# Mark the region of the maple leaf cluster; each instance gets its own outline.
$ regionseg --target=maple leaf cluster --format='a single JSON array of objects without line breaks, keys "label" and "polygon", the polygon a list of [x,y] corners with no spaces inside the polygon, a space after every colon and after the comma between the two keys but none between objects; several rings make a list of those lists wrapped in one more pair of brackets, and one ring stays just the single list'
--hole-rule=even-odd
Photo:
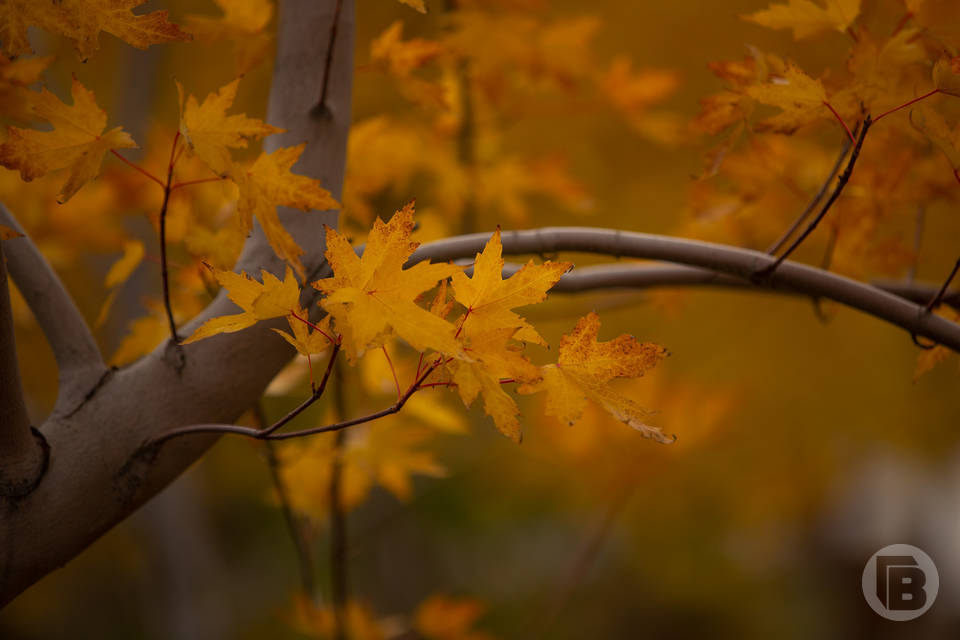
[{"label": "maple leaf cluster", "polygon": [[[959,163],[957,124],[949,122],[960,76],[960,32],[948,26],[960,22],[960,4],[930,0],[876,3],[903,17],[889,24],[867,19],[860,0],[789,0],[745,16],[746,20],[772,29],[790,29],[796,41],[847,38],[846,55],[817,76],[778,55],[751,47],[744,60],[712,63],[709,68],[726,84],[726,88],[701,100],[701,111],[689,125],[694,134],[714,138],[701,179],[692,187],[683,234],[760,249],[771,247],[802,209],[817,205],[817,194],[831,188],[868,115],[873,125],[862,143],[855,171],[824,222],[829,232],[822,262],[837,271],[856,277],[899,275],[918,262],[914,224],[918,209],[956,201]],[[821,132],[834,131],[827,145]]]},{"label": "maple leaf cluster", "polygon": [[[186,342],[245,329],[257,321],[286,316],[294,334],[282,334],[303,356],[325,353],[333,343],[342,344],[349,360],[355,363],[370,350],[382,348],[391,338],[399,338],[422,356],[409,390],[441,386],[455,389],[466,406],[482,397],[484,409],[502,433],[519,443],[521,437],[518,403],[503,387],[516,383],[521,394],[547,392],[553,413],[571,425],[579,418],[589,399],[618,419],[661,443],[673,440],[645,422],[649,412],[612,388],[611,380],[639,378],[667,355],[664,348],[623,335],[611,342],[598,342],[599,320],[595,313],[587,316],[561,341],[557,363],[537,367],[522,352],[523,344],[547,344],[532,325],[515,312],[516,308],[544,301],[547,292],[573,264],[566,262],[527,263],[516,273],[504,280],[500,231],[495,232],[475,261],[471,276],[455,265],[422,262],[403,268],[419,244],[409,239],[414,227],[413,203],[398,211],[386,224],[377,218],[360,257],[343,233],[328,228],[326,257],[334,275],[311,284],[323,294],[320,304],[329,315],[321,327],[311,324],[299,304],[300,290],[290,270],[283,281],[264,271],[262,284],[244,274],[216,270],[216,277],[243,313],[209,319]],[[422,305],[421,298],[430,291],[435,291],[428,306]],[[463,311],[452,320],[447,319],[456,307]]]}]

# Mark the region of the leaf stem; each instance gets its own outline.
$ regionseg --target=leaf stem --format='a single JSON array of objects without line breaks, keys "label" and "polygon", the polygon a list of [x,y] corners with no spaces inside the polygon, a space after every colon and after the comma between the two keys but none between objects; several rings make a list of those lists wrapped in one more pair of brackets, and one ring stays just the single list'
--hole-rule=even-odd
[{"label": "leaf stem", "polygon": [[941,92],[939,88],[935,88],[927,93],[906,102],[885,112],[882,113],[873,120],[876,122],[885,117],[899,110],[937,94]]},{"label": "leaf stem", "polygon": [[846,133],[851,143],[855,143],[856,139],[853,133],[840,115],[828,101],[824,100],[823,104],[827,107],[842,126]]},{"label": "leaf stem", "polygon": [[161,188],[165,188],[163,181],[139,165],[127,159],[115,149],[110,149],[110,152],[120,160],[149,179],[158,184]]},{"label": "leaf stem", "polygon": [[193,185],[203,183],[224,181],[225,177],[221,176],[199,179],[185,181],[176,183],[171,186],[170,190],[174,191],[180,188]]},{"label": "leaf stem", "polygon": [[388,364],[394,380],[398,401],[402,395],[396,371],[389,354],[386,348],[386,345],[382,345],[381,349],[383,352]]}]

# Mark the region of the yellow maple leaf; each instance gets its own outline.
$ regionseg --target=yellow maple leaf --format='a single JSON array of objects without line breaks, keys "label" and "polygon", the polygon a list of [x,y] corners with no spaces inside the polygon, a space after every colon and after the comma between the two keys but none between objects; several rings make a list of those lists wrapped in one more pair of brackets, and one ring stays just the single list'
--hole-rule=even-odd
[{"label": "yellow maple leaf", "polygon": [[810,0],[788,0],[786,4],[775,4],[765,9],[743,17],[760,25],[776,29],[789,28],[793,30],[795,39],[799,40],[832,30],[843,32],[849,28],[859,15],[861,0],[822,0],[823,6]]},{"label": "yellow maple leaf", "polygon": [[231,271],[213,269],[215,278],[228,292],[228,297],[243,310],[243,313],[211,318],[198,328],[183,344],[188,344],[221,333],[232,333],[252,326],[261,320],[290,315],[294,311],[300,308],[299,303],[300,289],[296,279],[288,265],[283,281],[267,271],[262,271],[262,284],[244,273],[237,274]]},{"label": "yellow maple leaf", "polygon": [[608,342],[597,342],[600,321],[596,313],[592,312],[580,320],[572,332],[561,339],[557,363],[541,367],[542,381],[522,385],[518,391],[525,393],[546,392],[548,399],[546,412],[568,424],[573,424],[579,419],[589,399],[598,404],[619,420],[640,431],[645,436],[665,443],[673,440],[656,428],[643,422],[650,413],[632,400],[616,392],[608,383],[617,378],[637,378],[660,362],[667,354],[667,349],[652,343],[640,343],[634,337],[624,334]]},{"label": "yellow maple leaf", "polygon": [[826,106],[827,100],[826,90],[820,80],[811,78],[792,63],[787,65],[782,75],[771,77],[769,81],[751,86],[746,91],[749,96],[762,103],[780,108],[782,112],[760,123],[757,129],[782,133],[791,133],[800,127],[832,116]]},{"label": "yellow maple leaf", "polygon": [[281,148],[271,153],[262,153],[253,164],[244,169],[230,169],[230,177],[239,187],[239,198],[237,212],[240,228],[245,235],[250,232],[254,215],[258,219],[270,244],[278,255],[289,263],[302,278],[306,274],[299,257],[304,252],[282,225],[276,210],[277,206],[287,206],[307,211],[316,210],[323,211],[340,208],[339,204],[326,189],[322,188],[317,180],[291,173],[290,169],[299,158],[304,148],[302,144],[294,147]]},{"label": "yellow maple leaf", "polygon": [[532,384],[540,378],[540,371],[516,350],[511,348],[509,342],[515,331],[514,327],[502,327],[473,332],[465,337],[467,345],[463,355],[452,360],[446,366],[465,406],[470,406],[478,395],[482,395],[485,413],[491,417],[499,431],[519,444],[522,438],[522,430],[518,419],[519,409],[515,401],[503,388],[502,379],[528,384]]},{"label": "yellow maple leaf", "polygon": [[66,202],[87,182],[95,178],[99,173],[104,153],[116,148],[133,148],[137,146],[133,139],[119,127],[104,132],[107,120],[106,113],[98,107],[93,94],[74,77],[72,87],[73,104],[68,106],[52,93],[45,89],[39,94],[31,93],[30,99],[32,114],[54,125],[53,131],[41,131],[8,127],[8,139],[0,147],[0,165],[19,170],[23,180],[28,181],[59,169],[70,169],[70,174],[58,197],[60,203]]},{"label": "yellow maple leaf", "polygon": [[13,61],[0,54],[0,114],[22,121],[29,121],[32,117],[30,93],[26,88],[39,81],[42,73],[53,62],[53,57],[41,57],[20,59]]},{"label": "yellow maple leaf", "polygon": [[526,320],[513,312],[514,308],[540,302],[546,298],[546,293],[573,265],[569,262],[546,262],[538,266],[531,259],[522,269],[506,280],[502,278],[503,261],[501,236],[499,228],[487,243],[482,253],[476,255],[472,278],[461,272],[454,273],[452,281],[455,299],[467,308],[467,316],[463,321],[463,330],[468,335],[476,328],[486,331],[495,328],[511,328],[517,331],[511,336],[518,340],[540,344],[546,346],[546,342]]},{"label": "yellow maple leaf", "polygon": [[228,173],[232,165],[229,149],[246,148],[249,140],[253,140],[284,131],[268,124],[259,119],[248,117],[244,114],[234,114],[227,116],[226,112],[233,104],[240,79],[238,78],[221,88],[215,93],[210,93],[201,104],[192,94],[184,101],[183,85],[176,83],[179,96],[180,110],[180,120],[179,131],[188,143],[192,151],[217,174],[223,176]]},{"label": "yellow maple leaf", "polygon": [[327,259],[333,271],[333,277],[314,282],[313,286],[326,295],[320,304],[335,318],[337,329],[343,334],[345,348],[350,360],[355,361],[369,346],[378,346],[386,336],[396,334],[420,352],[430,349],[450,354],[459,353],[460,347],[455,339],[453,325],[416,304],[415,299],[458,270],[454,265],[420,263],[403,270],[403,265],[419,244],[409,240],[413,227],[413,202],[395,213],[388,223],[383,223],[378,217],[368,237],[363,256],[359,258],[346,237],[331,228],[327,229]]},{"label": "yellow maple leaf", "polygon": [[909,119],[912,125],[932,142],[946,156],[960,181],[960,127],[951,128],[941,114],[936,111],[925,106],[919,106],[910,111]]},{"label": "yellow maple leaf", "polygon": [[34,0],[5,0],[0,6],[0,39],[3,55],[13,56],[31,52],[27,34],[28,27],[35,26],[73,39],[78,54],[84,61],[99,48],[99,35],[101,31],[106,31],[135,47],[144,49],[153,44],[190,40],[191,36],[167,20],[168,11],[163,10],[141,15],[133,14],[132,9],[144,3],[144,0],[58,0],[54,2],[38,2]]},{"label": "yellow maple leaf", "polygon": [[332,333],[330,326],[330,316],[326,316],[316,325],[317,329],[313,329],[304,321],[309,313],[298,305],[287,318],[292,331],[292,335],[282,330],[274,328],[272,330],[280,335],[302,355],[307,356],[325,353],[331,344],[329,337]]}]

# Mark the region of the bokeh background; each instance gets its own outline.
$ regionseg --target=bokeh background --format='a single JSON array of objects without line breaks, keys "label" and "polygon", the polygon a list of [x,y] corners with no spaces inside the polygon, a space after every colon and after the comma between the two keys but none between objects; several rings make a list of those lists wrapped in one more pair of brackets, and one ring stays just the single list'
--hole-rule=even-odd
[{"label": "bokeh background", "polygon": [[[658,413],[651,421],[679,438],[672,446],[655,445],[624,426],[591,413],[572,428],[544,419],[538,397],[521,399],[526,434],[520,447],[501,437],[478,408],[466,412],[453,394],[437,395],[429,424],[444,410],[469,433],[431,435],[428,449],[446,477],[415,477],[407,500],[376,486],[348,514],[350,595],[397,629],[431,593],[474,599],[485,608],[475,627],[501,638],[945,638],[960,635],[960,400],[956,356],[915,380],[918,351],[904,332],[840,306],[762,293],[687,289],[560,295],[524,313],[553,344],[591,309],[601,313],[604,340],[624,332],[668,346],[672,357],[628,391]],[[358,184],[343,228],[363,230],[362,203],[383,217],[416,196],[425,239],[461,231],[462,207],[474,206],[473,230],[577,224],[670,234],[691,232],[691,201],[711,138],[677,140],[674,133],[699,112],[698,100],[722,87],[706,63],[744,58],[748,44],[793,60],[812,73],[843,66],[849,41],[837,32],[807,43],[739,19],[767,4],[759,0],[583,3],[527,1],[486,8],[493,15],[529,15],[535,33],[552,23],[586,16],[596,22],[589,47],[593,68],[605,73],[618,55],[632,60],[636,69],[670,71],[678,82],[639,115],[619,112],[598,96],[598,85],[573,77],[576,93],[557,88],[555,79],[505,90],[509,100],[478,104],[477,154],[563,161],[561,187],[521,190],[521,212],[474,194],[467,204],[448,196],[428,169],[369,187],[375,140],[353,150],[348,178]],[[226,438],[174,485],[63,568],[44,579],[0,613],[0,636],[13,638],[298,638],[306,632],[296,615],[297,563],[260,445]],[[232,44],[174,44],[138,51],[104,35],[100,52],[85,65],[77,61],[69,44],[37,32],[34,47],[58,57],[44,78],[64,96],[72,72],[93,90],[113,123],[122,124],[143,145],[177,126],[176,79],[201,97],[232,79],[237,71]],[[5,201],[34,197],[36,214],[26,215],[92,323],[106,299],[102,276],[119,254],[116,243],[93,244],[105,231],[141,238],[156,253],[147,210],[100,224],[94,183],[74,216],[61,210],[57,224],[46,222],[50,188],[36,182],[25,196],[5,169],[1,189]],[[399,19],[405,38],[442,36],[456,10],[430,0],[426,16],[390,0],[377,0],[358,6],[354,114],[358,128],[376,117],[438,128],[439,116],[371,56],[371,43]],[[895,542],[919,545],[938,563],[941,584],[938,601],[924,617],[909,623],[888,623],[870,611],[859,590],[863,564],[877,549]],[[927,209],[917,279],[939,283],[960,249],[960,223],[955,206],[945,202]],[[147,260],[124,286],[98,333],[105,353],[115,353],[157,286],[159,267]],[[24,311],[18,333],[26,383],[38,418],[49,409],[56,392],[53,358]],[[236,110],[263,117],[273,61],[269,58],[244,73]],[[305,394],[301,363],[262,402],[268,418],[280,416]],[[328,530],[322,516],[307,519],[320,598],[328,584]],[[371,396],[366,373],[345,371],[341,383],[351,412],[390,401]],[[436,144],[456,145],[456,136],[427,137],[402,140],[387,165],[437,153]],[[820,144],[828,160],[842,132],[826,126],[784,140],[784,145]],[[218,11],[213,3],[176,1],[144,5],[170,9],[172,18]],[[897,3],[863,2],[870,24],[895,24]],[[804,205],[801,196],[768,213],[770,229],[781,229]],[[826,240],[820,233],[799,257],[817,263]],[[54,238],[72,229],[74,240],[66,248]],[[506,47],[491,30],[489,48]],[[319,421],[327,406],[304,419]]]}]

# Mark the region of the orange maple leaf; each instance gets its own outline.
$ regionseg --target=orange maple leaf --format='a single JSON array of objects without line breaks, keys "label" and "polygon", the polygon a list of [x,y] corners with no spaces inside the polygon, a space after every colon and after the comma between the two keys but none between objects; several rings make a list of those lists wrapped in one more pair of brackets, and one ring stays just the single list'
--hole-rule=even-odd
[{"label": "orange maple leaf", "polygon": [[280,335],[302,355],[306,356],[324,353],[331,344],[329,337],[332,332],[330,328],[330,316],[326,316],[316,325],[317,329],[312,330],[309,324],[303,320],[308,317],[308,312],[298,306],[291,311],[295,313],[287,316],[288,322],[293,332],[292,335],[280,329],[272,328],[272,330]]},{"label": "orange maple leaf", "polygon": [[226,111],[233,105],[239,82],[239,78],[223,86],[217,93],[210,93],[201,104],[192,94],[184,102],[184,93],[182,85],[177,81],[180,106],[180,121],[179,130],[189,144],[192,151],[217,174],[223,176],[227,174],[232,164],[229,148],[246,148],[248,141],[285,131],[267,124],[259,119],[248,117],[244,114],[235,114],[227,116]]},{"label": "orange maple leaf", "polygon": [[540,302],[546,298],[546,293],[573,265],[569,262],[546,262],[538,266],[531,259],[522,269],[506,280],[502,278],[503,265],[501,235],[498,228],[475,261],[473,276],[468,278],[462,271],[454,273],[452,281],[456,301],[468,308],[467,316],[463,321],[463,330],[468,336],[476,327],[485,330],[500,328],[512,328],[517,332],[511,336],[518,340],[546,345],[545,341],[527,321],[512,311],[514,308]]},{"label": "orange maple leaf", "polygon": [[752,85],[747,90],[747,94],[759,102],[780,108],[782,112],[760,123],[757,129],[781,133],[790,133],[803,126],[832,116],[827,106],[827,93],[821,81],[810,77],[793,64],[789,63],[782,74],[770,78],[768,82]]},{"label": "orange maple leaf", "polygon": [[258,282],[243,272],[239,274],[225,270],[213,269],[216,280],[227,290],[229,298],[242,309],[243,313],[215,317],[208,320],[195,331],[183,344],[188,344],[221,333],[233,333],[247,328],[262,320],[290,315],[294,311],[300,308],[299,304],[300,288],[290,268],[287,267],[284,279],[280,280],[270,272],[262,271],[262,283]]},{"label": "orange maple leaf", "polygon": [[608,342],[597,342],[600,321],[596,313],[592,312],[580,320],[572,332],[561,339],[557,363],[541,367],[542,381],[521,386],[519,392],[524,393],[546,392],[548,399],[546,412],[569,424],[576,422],[582,414],[588,399],[598,404],[619,420],[638,430],[646,437],[665,443],[674,441],[658,428],[647,425],[644,421],[650,412],[632,400],[616,392],[609,384],[615,378],[637,378],[660,362],[668,353],[664,347],[651,343],[640,343],[634,337],[624,334]]},{"label": "orange maple leaf", "polygon": [[458,271],[454,265],[420,263],[403,270],[403,265],[419,244],[409,239],[413,228],[413,202],[395,213],[387,224],[377,219],[368,237],[363,256],[359,258],[345,236],[327,227],[327,259],[333,271],[333,277],[314,282],[313,286],[327,295],[320,303],[335,319],[337,328],[344,336],[344,346],[352,362],[369,347],[379,345],[385,337],[395,334],[420,351],[430,349],[449,354],[459,353],[461,349],[455,338],[453,325],[415,303],[415,298]]},{"label": "orange maple leaf", "polygon": [[822,0],[825,4],[821,6],[809,0],[788,0],[786,4],[775,4],[765,9],[743,17],[760,25],[776,29],[789,28],[793,30],[795,39],[799,40],[832,30],[843,32],[849,28],[859,15],[861,0]]},{"label": "orange maple leaf", "polygon": [[54,2],[38,2],[34,0],[5,0],[0,6],[0,39],[3,55],[13,56],[32,52],[26,33],[29,26],[35,26],[73,39],[78,54],[83,61],[99,48],[99,32],[106,31],[137,48],[144,49],[153,44],[175,41],[188,41],[192,37],[167,20],[168,11],[156,11],[142,15],[133,14],[132,9],[144,3],[144,0],[58,0]]},{"label": "orange maple leaf", "polygon": [[305,274],[305,269],[299,257],[304,252],[282,225],[276,210],[278,206],[292,207],[306,211],[316,210],[323,211],[340,208],[339,204],[326,189],[322,188],[317,180],[291,173],[290,169],[299,158],[304,148],[303,144],[293,147],[281,148],[271,153],[262,153],[254,163],[245,169],[230,168],[230,176],[240,189],[237,213],[242,232],[246,234],[251,230],[253,217],[258,219],[270,244],[278,255],[289,263],[302,278]]},{"label": "orange maple leaf", "polygon": [[56,170],[69,168],[70,174],[58,197],[60,203],[66,202],[87,182],[99,175],[103,155],[111,149],[138,147],[130,135],[118,127],[104,133],[107,119],[106,113],[98,107],[93,94],[74,77],[72,87],[73,104],[68,106],[52,93],[45,89],[39,94],[30,93],[31,109],[35,116],[51,123],[54,128],[51,132],[8,127],[8,139],[0,147],[0,165],[19,170],[23,180],[28,181]]}]

